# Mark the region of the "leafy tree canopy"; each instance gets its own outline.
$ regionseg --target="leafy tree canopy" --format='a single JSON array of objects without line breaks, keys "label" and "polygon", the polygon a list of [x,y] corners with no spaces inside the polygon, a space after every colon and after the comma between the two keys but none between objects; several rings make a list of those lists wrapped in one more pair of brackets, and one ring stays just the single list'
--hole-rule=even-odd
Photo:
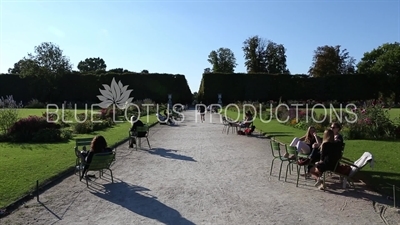
[{"label": "leafy tree canopy", "polygon": [[365,52],[361,60],[357,65],[358,72],[361,73],[380,74],[384,74],[390,76],[400,76],[400,45],[399,41],[394,43],[386,43],[376,48],[369,52]]},{"label": "leafy tree canopy", "polygon": [[236,59],[233,52],[228,48],[220,48],[216,51],[214,50],[210,52],[209,56],[208,57],[208,61],[212,66],[212,72],[217,73],[234,73],[234,70],[237,65],[236,60]]},{"label": "leafy tree canopy", "polygon": [[355,58],[351,57],[346,49],[341,50],[341,45],[334,46],[330,46],[326,45],[325,46],[321,46],[317,48],[314,52],[313,61],[311,66],[308,72],[311,77],[321,77],[329,75],[351,74],[355,73]]}]

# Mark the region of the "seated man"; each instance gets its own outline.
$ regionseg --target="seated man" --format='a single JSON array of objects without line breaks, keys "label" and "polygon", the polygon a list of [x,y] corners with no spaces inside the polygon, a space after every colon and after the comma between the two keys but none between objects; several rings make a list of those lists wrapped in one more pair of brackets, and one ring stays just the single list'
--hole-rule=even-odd
[{"label": "seated man", "polygon": [[[134,136],[143,136],[147,134],[145,132],[141,132],[137,133],[136,131],[137,127],[143,127],[144,125],[144,123],[139,119],[135,116],[132,116],[131,118],[131,122],[132,126],[130,130],[130,133],[131,137]],[[136,144],[136,142],[135,138],[131,138],[131,142],[129,147],[132,148],[133,148],[133,144]]]}]

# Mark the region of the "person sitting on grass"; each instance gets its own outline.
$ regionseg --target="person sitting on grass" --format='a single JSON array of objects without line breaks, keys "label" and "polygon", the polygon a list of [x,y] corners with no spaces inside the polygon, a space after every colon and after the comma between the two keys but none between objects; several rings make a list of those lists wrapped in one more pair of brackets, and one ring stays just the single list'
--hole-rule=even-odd
[{"label": "person sitting on grass", "polygon": [[334,141],[334,133],[331,129],[326,129],[323,136],[323,141],[320,147],[321,155],[320,160],[311,168],[310,172],[312,176],[316,181],[315,186],[320,188],[320,190],[323,186],[321,177],[324,172],[327,171],[332,171],[334,170],[336,165],[340,159],[341,157],[341,147],[340,143]]},{"label": "person sitting on grass", "polygon": [[97,136],[92,139],[91,144],[90,151],[86,152],[87,151],[81,152],[81,157],[83,161],[84,159],[85,164],[83,170],[81,180],[89,167],[91,162],[94,155],[100,153],[108,153],[106,152],[112,153],[112,149],[107,147],[107,143],[104,137],[102,136]]}]

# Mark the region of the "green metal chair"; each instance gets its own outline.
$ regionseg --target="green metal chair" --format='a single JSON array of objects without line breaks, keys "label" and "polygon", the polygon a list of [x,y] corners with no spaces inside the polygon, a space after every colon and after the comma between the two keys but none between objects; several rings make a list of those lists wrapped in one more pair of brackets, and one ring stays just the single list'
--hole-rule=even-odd
[{"label": "green metal chair", "polygon": [[304,169],[305,179],[307,179],[306,172],[308,165],[311,165],[309,164],[310,163],[301,165],[298,163],[300,158],[303,158],[308,156],[309,155],[299,154],[296,147],[285,145],[286,149],[286,151],[289,155],[293,155],[294,156],[293,158],[289,158],[289,162],[286,169],[285,183],[287,179],[288,170],[290,173],[289,167],[295,165],[296,165],[297,176],[296,187],[298,187],[299,180],[300,176],[300,171],[302,166]]},{"label": "green metal chair", "polygon": [[270,142],[273,159],[272,159],[270,171],[270,175],[271,177],[273,168],[274,164],[274,161],[278,159],[281,163],[280,162],[280,167],[278,180],[280,180],[282,168],[283,162],[289,162],[289,158],[282,156],[281,151],[281,144],[278,142],[274,140],[271,140]]},{"label": "green metal chair", "polygon": [[140,149],[141,147],[141,139],[144,138],[146,139],[149,147],[151,150],[151,146],[148,138],[149,132],[149,126],[147,125],[143,125],[145,126],[136,127],[136,131],[134,132],[130,132],[129,144],[130,146],[134,138],[136,145],[135,143],[136,149],[137,151],[139,146]]},{"label": "green metal chair", "polygon": [[115,159],[115,152],[109,152],[105,153],[98,153],[94,155],[90,164],[88,164],[82,163],[87,166],[87,169],[83,171],[81,176],[80,179],[81,181],[85,176],[87,187],[89,186],[88,182],[87,173],[89,171],[99,171],[99,176],[100,178],[103,174],[104,169],[105,170],[109,170],[110,172],[111,180],[113,184],[113,174],[111,168],[111,166]]}]

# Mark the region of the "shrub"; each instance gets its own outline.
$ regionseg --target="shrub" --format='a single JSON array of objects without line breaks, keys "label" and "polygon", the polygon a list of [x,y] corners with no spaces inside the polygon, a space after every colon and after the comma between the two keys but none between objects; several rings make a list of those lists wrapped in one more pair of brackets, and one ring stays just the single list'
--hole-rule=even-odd
[{"label": "shrub", "polygon": [[104,120],[99,123],[100,122],[93,123],[93,131],[96,131],[106,129],[110,127],[112,127],[113,123],[112,119],[108,118],[109,119]]},{"label": "shrub", "polygon": [[34,99],[30,100],[26,105],[25,108],[45,108],[46,106],[45,104],[36,99]]},{"label": "shrub", "polygon": [[388,111],[390,109],[384,108],[384,102],[380,100],[369,100],[371,101],[366,101],[363,108],[354,108],[353,111],[354,114],[353,121],[347,122],[345,125],[344,134],[347,138],[352,139],[394,139],[398,138],[397,131],[397,126],[390,118]]},{"label": "shrub", "polygon": [[17,122],[18,118],[18,109],[22,107],[21,103],[19,104],[14,100],[12,96],[6,96],[6,98],[2,97],[0,99],[0,134],[1,134],[5,135],[15,122]]},{"label": "shrub", "polygon": [[[14,142],[32,142],[30,141],[39,142],[46,142],[50,139],[53,140],[52,142],[61,140],[60,134],[57,130],[61,129],[59,124],[53,123],[47,121],[46,118],[42,117],[32,116],[28,116],[30,117],[20,119],[15,123],[12,126],[8,131],[7,136]],[[49,139],[45,138],[46,135],[49,135],[51,137]]]},{"label": "shrub", "polygon": [[67,129],[61,129],[61,139],[64,140],[68,140],[73,138],[73,134],[71,130]]},{"label": "shrub", "polygon": [[62,140],[61,134],[61,130],[52,128],[44,128],[46,129],[42,129],[33,134],[31,142],[43,143],[51,143],[58,142]]},{"label": "shrub", "polygon": [[87,134],[92,132],[94,131],[93,127],[94,128],[93,122],[89,120],[85,120],[87,121],[76,123],[74,126],[74,133],[81,134]]},{"label": "shrub", "polygon": [[104,120],[105,119],[109,118],[114,119],[115,116],[117,116],[116,114],[114,117],[114,115],[116,112],[113,107],[110,107],[106,109],[101,109],[100,112],[100,119]]}]

